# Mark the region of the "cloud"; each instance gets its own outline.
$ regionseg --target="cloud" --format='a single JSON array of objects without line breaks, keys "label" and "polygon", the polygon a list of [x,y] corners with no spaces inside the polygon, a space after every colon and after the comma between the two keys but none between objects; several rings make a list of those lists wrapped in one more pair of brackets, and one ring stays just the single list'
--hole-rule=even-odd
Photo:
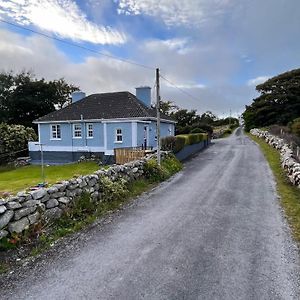
[{"label": "cloud", "polygon": [[[155,76],[154,71],[148,70],[118,61],[100,56],[87,56],[82,62],[73,62],[51,41],[38,36],[25,37],[18,34],[10,32],[4,29],[0,29],[0,58],[1,70],[18,72],[24,69],[33,71],[38,78],[44,77],[48,80],[57,79],[63,77],[70,83],[77,85],[88,94],[95,93],[110,92],[126,90],[135,93],[135,86],[148,85],[153,87]],[[197,66],[192,71],[188,68],[183,72],[172,72],[170,71],[163,74],[180,88],[194,96],[193,98],[189,97],[163,80],[161,80],[161,91],[163,100],[171,100],[181,107],[189,109],[196,109],[200,112],[210,110],[220,115],[229,112],[229,107],[234,111],[240,111],[253,95],[254,88],[250,87],[241,87],[238,89],[224,85],[218,86],[209,85],[205,86],[197,78]],[[183,56],[175,52],[170,59],[173,61],[178,61],[177,70],[185,69],[185,58],[182,63],[178,58]],[[167,69],[169,65],[168,60],[162,63],[163,69]],[[145,44],[141,44],[136,50],[139,54],[141,48],[145,48]],[[153,49],[152,55],[155,60],[160,58],[155,55],[155,49]],[[153,89],[152,94],[154,100],[155,92]],[[172,52],[166,52],[166,55],[171,55]],[[164,48],[166,43],[162,42]],[[149,52],[144,55],[148,56]],[[200,65],[204,62],[200,61]]]},{"label": "cloud", "polygon": [[153,82],[154,72],[139,68],[136,66],[128,64],[105,57],[96,55],[86,56],[82,62],[72,62],[64,52],[60,51],[52,41],[36,35],[25,37],[0,28],[0,71],[10,71],[19,72],[23,70],[32,70],[38,78],[43,77],[49,80],[57,79],[63,77],[69,82],[80,86],[80,88],[88,93],[96,93],[125,90],[134,91],[134,87],[138,85],[145,85]]},{"label": "cloud", "polygon": [[154,39],[145,41],[146,48],[151,51],[157,52],[158,50],[174,52],[174,53],[183,54],[187,54],[192,48],[189,44],[189,42],[187,38],[174,38],[172,39],[161,40],[159,39]]},{"label": "cloud", "polygon": [[120,44],[125,42],[126,38],[124,34],[109,27],[100,26],[89,21],[86,15],[81,11],[76,2],[69,0],[0,0],[0,15],[11,18],[17,23],[23,25],[34,25],[41,29],[55,34],[63,38],[67,38],[76,41],[80,41],[89,42],[97,44]]},{"label": "cloud", "polygon": [[258,76],[258,77],[248,80],[247,83],[248,86],[257,86],[259,84],[263,83],[268,80],[271,76]]},{"label": "cloud", "polygon": [[198,26],[209,20],[223,15],[225,10],[236,1],[230,0],[188,0],[184,1],[180,0],[142,0],[144,1],[136,0],[117,0],[119,14],[132,15],[146,14],[160,19],[168,26],[179,26],[183,25],[188,26]]}]

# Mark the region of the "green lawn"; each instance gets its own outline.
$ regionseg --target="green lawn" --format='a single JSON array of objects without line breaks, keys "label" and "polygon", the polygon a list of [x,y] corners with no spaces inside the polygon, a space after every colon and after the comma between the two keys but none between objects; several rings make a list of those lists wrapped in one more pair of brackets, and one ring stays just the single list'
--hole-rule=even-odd
[{"label": "green lawn", "polygon": [[[6,192],[13,193],[17,192],[36,185],[42,181],[41,176],[41,166],[31,165],[18,168],[12,170],[8,170],[4,168],[0,169],[0,195]],[[68,164],[64,165],[52,166],[45,166],[45,180],[50,184],[56,183],[57,181],[66,180],[71,178],[75,175],[86,175],[94,172],[99,169],[99,167],[96,162],[79,162],[81,163]]]},{"label": "green lawn", "polygon": [[280,161],[280,156],[279,152],[268,144],[262,139],[254,136],[250,134],[247,135],[257,143],[258,143],[273,172],[276,181],[277,187],[277,191],[281,199],[281,204],[285,211],[286,216],[289,223],[292,229],[295,239],[300,243],[300,190],[296,187],[291,184],[286,175],[285,171],[281,168]]}]

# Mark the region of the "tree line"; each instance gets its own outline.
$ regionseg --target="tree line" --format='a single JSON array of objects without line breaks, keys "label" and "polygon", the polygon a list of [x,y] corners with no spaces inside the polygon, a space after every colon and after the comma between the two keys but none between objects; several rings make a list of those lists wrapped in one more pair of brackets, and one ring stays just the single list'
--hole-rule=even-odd
[{"label": "tree line", "polygon": [[245,124],[245,129],[248,131],[253,128],[258,127],[258,128],[276,124],[285,126],[290,124],[291,128],[300,126],[298,123],[300,119],[295,120],[300,117],[300,68],[299,68],[278,75],[270,79],[263,83],[256,86],[256,90],[260,93],[260,96],[253,100],[252,104],[246,107],[243,117]]},{"label": "tree line", "polygon": [[239,119],[231,117],[223,118],[219,119],[215,114],[210,111],[206,111],[206,112],[202,114],[198,114],[196,110],[189,110],[180,108],[171,101],[161,101],[160,106],[161,112],[166,115],[170,116],[176,122],[176,135],[180,134],[199,133],[207,133],[212,134],[214,126],[231,125],[235,127],[239,125]]}]

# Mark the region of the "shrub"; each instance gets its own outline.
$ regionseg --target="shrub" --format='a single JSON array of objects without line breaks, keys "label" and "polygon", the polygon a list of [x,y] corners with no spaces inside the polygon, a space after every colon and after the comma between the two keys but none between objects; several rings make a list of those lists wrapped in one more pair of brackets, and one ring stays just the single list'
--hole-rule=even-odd
[{"label": "shrub", "polygon": [[230,129],[226,129],[223,134],[231,134],[232,132],[232,130]]},{"label": "shrub", "polygon": [[192,134],[195,133],[205,133],[205,131],[203,129],[199,128],[195,128],[193,129],[192,129],[190,133]]},{"label": "shrub", "polygon": [[239,126],[236,124],[231,124],[229,128],[232,130],[233,130]]},{"label": "shrub", "polygon": [[1,157],[0,163],[4,163],[18,155],[18,153],[14,153],[27,148],[28,141],[37,140],[37,137],[33,129],[25,127],[22,125],[9,125],[5,123],[0,123],[0,151]]},{"label": "shrub", "polygon": [[176,158],[173,154],[169,154],[161,163],[161,166],[158,165],[156,160],[152,159],[148,160],[144,166],[144,174],[145,178],[151,182],[159,182],[167,179],[180,170],[181,170],[182,166],[182,165]]},{"label": "shrub", "polygon": [[[207,124],[202,123],[198,123],[195,128],[195,129],[199,128],[198,129],[202,130],[202,132],[207,133],[211,135],[213,133],[213,129],[212,126],[211,126]],[[198,133],[196,132],[191,132],[194,130],[191,130],[190,133]]]},{"label": "shrub", "polygon": [[187,134],[189,134],[192,128],[190,125],[185,125],[187,126],[176,126],[176,135]]},{"label": "shrub", "polygon": [[186,138],[183,136],[176,136],[174,148],[173,152],[176,153],[183,149],[186,143]]},{"label": "shrub", "polygon": [[145,178],[149,180],[151,182],[159,182],[164,180],[165,178],[162,168],[158,165],[156,160],[154,159],[149,159],[144,166],[144,174]]},{"label": "shrub", "polygon": [[173,151],[175,147],[176,139],[176,137],[172,136],[168,136],[161,139],[161,149],[164,151]]},{"label": "shrub", "polygon": [[72,223],[74,223],[80,221],[84,219],[86,215],[89,215],[95,212],[96,208],[96,207],[95,203],[93,203],[89,194],[89,193],[85,192],[83,194],[74,199],[72,206],[69,207],[64,209],[64,211],[63,216],[55,221],[55,225],[62,227],[67,227]]},{"label": "shrub", "polygon": [[162,161],[162,168],[166,170],[167,176],[168,179],[170,177],[182,169],[182,165],[178,159],[176,159],[176,158],[173,154],[169,154],[169,157]]},{"label": "shrub", "polygon": [[126,186],[126,182],[123,180],[113,181],[108,178],[109,177],[102,176],[99,180],[101,190],[102,198],[104,201],[108,201],[119,200],[127,196],[128,192],[128,190]]},{"label": "shrub", "polygon": [[188,143],[189,145],[196,144],[204,140],[205,139],[207,139],[207,134],[199,133],[195,134],[189,134],[188,137],[189,143]]},{"label": "shrub", "polygon": [[188,135],[189,145],[190,145],[198,143],[199,139],[199,134],[190,134]]},{"label": "shrub", "polygon": [[294,119],[291,125],[291,129],[292,133],[300,137],[300,118],[295,118],[297,119]]}]

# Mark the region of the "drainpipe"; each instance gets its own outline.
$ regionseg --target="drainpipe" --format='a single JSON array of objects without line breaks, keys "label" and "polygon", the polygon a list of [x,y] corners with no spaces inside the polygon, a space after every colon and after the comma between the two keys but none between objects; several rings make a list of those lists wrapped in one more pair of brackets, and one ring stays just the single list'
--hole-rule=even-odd
[{"label": "drainpipe", "polygon": [[83,142],[83,146],[87,146],[87,143],[85,133],[85,129],[83,116],[81,113],[80,120],[81,118],[82,133]]}]

